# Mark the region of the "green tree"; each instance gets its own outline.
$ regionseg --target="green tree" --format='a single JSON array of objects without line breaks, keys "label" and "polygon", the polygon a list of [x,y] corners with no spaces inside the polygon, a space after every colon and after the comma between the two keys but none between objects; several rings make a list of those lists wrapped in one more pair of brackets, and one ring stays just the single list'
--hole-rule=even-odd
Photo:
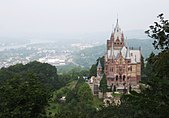
[{"label": "green tree", "polygon": [[93,76],[97,76],[97,68],[96,64],[93,64],[91,68],[89,73],[89,77]]},{"label": "green tree", "polygon": [[144,65],[144,58],[142,54],[141,57],[141,67],[142,73],[143,75]]},{"label": "green tree", "polygon": [[151,25],[149,30],[148,30],[144,33],[147,33],[149,37],[153,38],[154,39],[154,43],[153,44],[156,50],[157,49],[163,49],[161,50],[169,49],[169,21],[164,19],[164,18],[163,14],[159,14],[157,17],[159,18],[159,23],[158,21],[153,23],[155,24],[153,25]]},{"label": "green tree", "polygon": [[66,97],[66,104],[63,106],[61,111],[56,114],[56,117],[59,118],[64,118],[62,117],[67,118],[92,118],[95,111],[95,109],[92,105],[93,100],[93,96],[90,88],[88,84],[84,82],[85,81],[81,78],[79,78],[79,79],[74,90],[70,91],[69,92]]},{"label": "green tree", "polygon": [[103,73],[104,71],[104,57],[103,55],[100,59],[100,56],[97,60],[96,64],[93,64],[91,68],[90,69],[89,73],[89,77],[93,76],[97,76],[97,67],[99,60],[101,62],[102,70]]},{"label": "green tree", "polygon": [[82,85],[78,88],[77,95],[79,99],[79,101],[81,101],[85,103],[86,104],[92,104],[93,100],[93,97],[92,92],[88,84],[86,83],[82,83],[84,84],[80,84]]},{"label": "green tree", "polygon": [[169,60],[168,62],[169,54],[169,25],[168,20],[164,20],[163,13],[158,16],[160,18],[160,22],[155,22],[155,26],[150,26],[150,29],[146,32],[150,37],[154,39],[154,43],[153,44],[155,48],[155,49],[159,49],[162,51],[157,55],[156,55],[152,53],[148,59],[147,58],[146,72],[148,80],[144,82],[141,88],[141,92],[139,93],[132,91],[127,95],[123,95],[121,99],[121,105],[117,106],[110,106],[106,108],[104,108],[96,114],[96,117],[108,118],[112,117],[119,118],[124,118],[122,117],[129,118],[144,118],[142,117],[151,118],[165,118],[169,117],[169,111],[168,113],[169,105],[169,93],[167,92],[169,88],[169,73],[168,75],[169,69]]},{"label": "green tree", "polygon": [[44,117],[45,115],[45,106],[48,105],[48,100],[50,97],[50,91],[48,88],[48,87],[41,83],[37,77],[33,75],[27,74],[28,75],[24,75],[24,77],[19,76],[8,80],[0,87],[0,117],[3,118],[12,118],[10,117],[17,118],[23,118],[21,117],[27,118],[34,117],[32,118]]},{"label": "green tree", "polygon": [[100,84],[99,88],[101,91],[102,93],[103,91],[103,97],[104,97],[106,92],[108,91],[107,88],[107,84],[106,75],[104,74],[100,82]]}]

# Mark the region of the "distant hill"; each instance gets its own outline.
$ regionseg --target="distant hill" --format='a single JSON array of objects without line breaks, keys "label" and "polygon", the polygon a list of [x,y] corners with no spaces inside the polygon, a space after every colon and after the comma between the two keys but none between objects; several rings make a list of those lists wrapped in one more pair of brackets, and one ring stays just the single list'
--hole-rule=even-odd
[{"label": "distant hill", "polygon": [[152,44],[154,40],[152,39],[129,39],[128,42],[129,42],[129,46],[134,48],[138,48],[141,47],[143,58],[144,56],[144,59],[148,58],[151,52],[158,53],[158,51],[154,49],[153,45]]},{"label": "distant hill", "polygon": [[[90,48],[85,49],[78,52],[73,55],[73,59],[75,63],[81,66],[88,67],[89,67],[93,64],[96,63],[96,59],[104,55],[106,50],[106,45],[101,45],[99,46],[98,46]],[[141,47],[143,58],[144,56],[144,59],[148,58],[148,56],[149,56],[151,52],[153,52],[157,53],[157,52],[154,48],[152,44],[153,42],[153,40],[151,39],[129,39],[128,42],[130,47],[137,48],[137,50],[140,46]]]}]

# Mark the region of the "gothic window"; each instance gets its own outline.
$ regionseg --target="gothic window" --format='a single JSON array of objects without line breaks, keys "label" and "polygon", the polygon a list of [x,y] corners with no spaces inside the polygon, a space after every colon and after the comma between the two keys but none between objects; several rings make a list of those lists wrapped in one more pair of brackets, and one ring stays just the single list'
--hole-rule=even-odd
[{"label": "gothic window", "polygon": [[131,65],[128,69],[128,71],[132,71],[132,67]]},{"label": "gothic window", "polygon": [[108,67],[106,64],[106,71]]},{"label": "gothic window", "polygon": [[116,81],[118,81],[118,75],[116,75]]},{"label": "gothic window", "polygon": [[125,81],[126,76],[124,74],[123,77],[123,81]]}]

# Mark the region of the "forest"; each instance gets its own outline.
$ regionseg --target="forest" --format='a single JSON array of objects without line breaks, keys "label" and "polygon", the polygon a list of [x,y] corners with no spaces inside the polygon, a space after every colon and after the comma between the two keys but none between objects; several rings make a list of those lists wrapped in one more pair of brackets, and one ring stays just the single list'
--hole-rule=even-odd
[{"label": "forest", "polygon": [[[157,54],[151,53],[149,57],[146,59],[146,63],[142,63],[142,79],[141,84],[145,85],[140,88],[141,92],[130,91],[130,94],[126,94],[122,95],[121,100],[121,104],[117,105],[111,104],[107,107],[103,106],[102,100],[92,95],[92,92],[86,81],[90,76],[96,75],[96,64],[92,65],[90,70],[85,70],[81,68],[75,68],[70,71],[66,73],[58,73],[56,67],[46,63],[42,63],[35,61],[29,63],[25,65],[21,64],[17,64],[9,67],[0,69],[0,118],[68,118],[146,118],[169,118],[169,111],[168,113],[169,106],[169,62],[169,22],[165,19],[163,13],[158,16],[159,21],[155,22],[149,28],[145,33],[154,40],[153,45],[155,49],[160,52]],[[101,87],[101,91],[106,91],[107,88]],[[101,59],[101,64],[103,60],[104,61],[102,57],[97,60]],[[104,80],[102,83],[105,84]]]}]

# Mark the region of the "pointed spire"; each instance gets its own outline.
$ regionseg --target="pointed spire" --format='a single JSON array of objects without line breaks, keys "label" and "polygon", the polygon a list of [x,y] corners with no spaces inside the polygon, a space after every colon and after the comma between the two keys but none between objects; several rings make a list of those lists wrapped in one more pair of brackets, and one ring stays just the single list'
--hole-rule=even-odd
[{"label": "pointed spire", "polygon": [[117,17],[117,25],[118,23],[118,15]]},{"label": "pointed spire", "polygon": [[98,62],[97,68],[102,68],[100,60],[100,58]]},{"label": "pointed spire", "polygon": [[117,15],[117,20],[116,25],[118,25],[118,12]]},{"label": "pointed spire", "polygon": [[118,19],[117,17],[116,25],[114,29],[114,30],[118,32],[119,30],[119,26]]}]

